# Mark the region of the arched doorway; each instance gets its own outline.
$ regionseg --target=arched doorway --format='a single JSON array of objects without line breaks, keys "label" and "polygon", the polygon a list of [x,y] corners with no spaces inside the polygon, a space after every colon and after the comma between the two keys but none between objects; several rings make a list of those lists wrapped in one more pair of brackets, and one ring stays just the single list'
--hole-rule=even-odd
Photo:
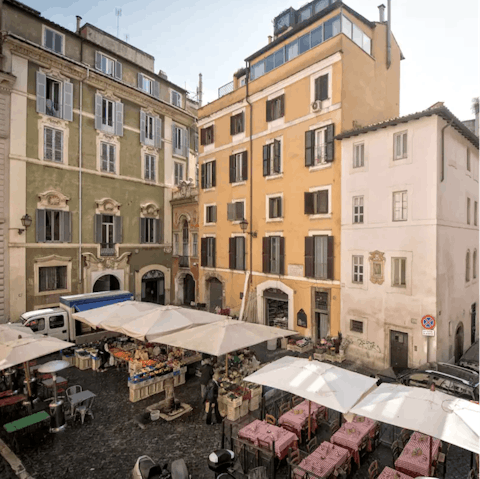
[{"label": "arched doorway", "polygon": [[190,305],[192,301],[193,303],[195,300],[195,281],[192,276],[193,275],[188,274],[184,276],[183,285],[183,290],[184,288],[183,295],[183,303],[186,305]]},{"label": "arched doorway", "polygon": [[151,270],[142,276],[142,284],[141,301],[146,302],[150,302],[165,305],[165,278],[163,272],[159,270]]},{"label": "arched doorway", "polygon": [[457,363],[460,359],[463,354],[464,336],[464,332],[463,323],[460,323],[457,328],[456,330],[455,337],[455,350],[454,355],[455,359],[455,363]]},{"label": "arched doorway", "polygon": [[104,275],[97,279],[93,287],[93,292],[112,291],[120,290],[120,284],[118,278],[113,275],[107,274],[109,275]]},{"label": "arched doorway", "polygon": [[216,307],[221,308],[223,307],[223,287],[221,281],[216,278],[212,278],[208,280],[209,296],[209,311],[214,312]]}]

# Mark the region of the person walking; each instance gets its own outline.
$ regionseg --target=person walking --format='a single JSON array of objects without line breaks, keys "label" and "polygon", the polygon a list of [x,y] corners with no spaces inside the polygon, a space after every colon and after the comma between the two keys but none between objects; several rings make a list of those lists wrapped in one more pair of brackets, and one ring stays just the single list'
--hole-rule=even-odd
[{"label": "person walking", "polygon": [[207,358],[207,359],[204,360],[201,370],[200,384],[201,386],[201,398],[204,399],[205,397],[206,388],[208,383],[212,380],[214,371],[213,366],[211,360]]},{"label": "person walking", "polygon": [[101,364],[99,368],[99,372],[104,372],[106,369],[106,365],[109,361],[110,357],[110,354],[108,346],[108,342],[104,339],[102,341],[100,345],[99,352],[101,359]]},{"label": "person walking", "polygon": [[204,399],[206,406],[207,417],[206,418],[206,425],[212,425],[212,420],[213,408],[215,411],[215,415],[216,423],[219,424],[221,423],[223,419],[220,414],[218,406],[218,399],[219,385],[218,381],[220,377],[220,375],[217,371],[213,376],[212,380],[208,383]]}]

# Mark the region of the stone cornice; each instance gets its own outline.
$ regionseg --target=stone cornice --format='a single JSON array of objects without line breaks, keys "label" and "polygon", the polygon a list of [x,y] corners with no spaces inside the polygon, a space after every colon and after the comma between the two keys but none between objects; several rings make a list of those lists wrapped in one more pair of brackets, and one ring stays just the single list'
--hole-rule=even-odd
[{"label": "stone cornice", "polygon": [[17,78],[13,75],[9,73],[1,72],[0,70],[0,91],[10,92],[14,83],[16,79]]},{"label": "stone cornice", "polygon": [[144,108],[149,108],[157,114],[168,116],[174,120],[187,126],[194,124],[194,117],[187,112],[178,110],[163,101],[152,98],[133,87],[122,82],[111,79],[97,72],[90,67],[76,62],[65,57],[60,57],[43,50],[40,46],[33,45],[17,39],[8,34],[5,39],[5,44],[16,54],[34,62],[45,68],[53,68],[58,70],[69,77],[78,81],[83,81],[88,85],[92,86],[100,90],[107,90],[114,91],[120,97],[133,102]]}]

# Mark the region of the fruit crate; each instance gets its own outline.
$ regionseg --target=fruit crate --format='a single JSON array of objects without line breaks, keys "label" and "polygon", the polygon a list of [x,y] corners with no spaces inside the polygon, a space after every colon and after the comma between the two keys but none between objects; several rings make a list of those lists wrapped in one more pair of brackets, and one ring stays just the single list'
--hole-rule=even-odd
[{"label": "fruit crate", "polygon": [[252,411],[259,409],[260,405],[260,401],[261,397],[257,396],[252,396],[252,398],[249,402],[249,410]]},{"label": "fruit crate", "polygon": [[241,417],[240,410],[242,408],[238,407],[228,407],[227,410],[227,419],[229,419],[231,421],[236,421]]},{"label": "fruit crate", "polygon": [[241,405],[240,408],[240,417],[243,417],[247,415],[249,411],[249,404],[250,400],[244,400]]}]

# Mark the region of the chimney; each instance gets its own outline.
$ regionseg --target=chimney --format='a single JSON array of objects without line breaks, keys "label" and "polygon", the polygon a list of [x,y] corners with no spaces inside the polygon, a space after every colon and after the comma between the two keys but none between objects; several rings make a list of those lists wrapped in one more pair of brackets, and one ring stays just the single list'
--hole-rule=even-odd
[{"label": "chimney", "polygon": [[385,21],[385,6],[384,4],[380,4],[382,5],[378,6],[379,12],[379,21],[382,23],[386,22]]},{"label": "chimney", "polygon": [[79,34],[80,32],[80,24],[82,19],[83,18],[77,15],[76,18],[76,33]]},{"label": "chimney", "polygon": [[268,44],[272,43],[272,37],[270,34],[268,37]]}]

